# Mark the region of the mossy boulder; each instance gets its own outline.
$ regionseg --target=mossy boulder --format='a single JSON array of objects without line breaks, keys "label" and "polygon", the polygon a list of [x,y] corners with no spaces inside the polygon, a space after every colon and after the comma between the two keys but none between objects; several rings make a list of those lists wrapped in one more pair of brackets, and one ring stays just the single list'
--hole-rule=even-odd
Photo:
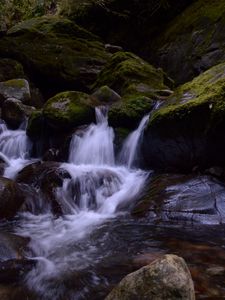
[{"label": "mossy boulder", "polygon": [[61,91],[66,89],[77,88],[83,90],[88,90],[89,85],[93,83],[96,79],[97,75],[107,61],[110,55],[105,49],[104,45],[100,41],[98,37],[81,28],[69,20],[53,16],[46,16],[28,20],[21,23],[12,28],[8,31],[6,36],[1,39],[0,48],[0,55],[8,57],[13,57],[22,63],[37,85],[41,87],[44,92],[51,95],[57,91]]},{"label": "mossy boulder", "polygon": [[194,167],[204,168],[211,165],[224,164],[225,160],[224,154],[225,148],[225,141],[224,137],[225,125],[225,62],[214,67],[197,77],[192,81],[183,85],[176,89],[173,95],[169,97],[164,106],[154,113],[150,119],[147,129],[145,133],[143,152],[147,165],[152,167],[173,170],[191,171]]},{"label": "mossy boulder", "polygon": [[45,126],[43,112],[42,110],[36,110],[32,112],[28,120],[28,123],[26,131],[28,136],[31,138],[37,138],[41,137],[44,130],[44,124]]},{"label": "mossy boulder", "polygon": [[24,72],[23,67],[18,61],[12,59],[6,58],[0,58],[0,82],[6,81],[17,78],[24,78],[25,76]]},{"label": "mossy boulder", "polygon": [[1,101],[3,101],[9,98],[14,98],[21,101],[25,103],[30,101],[31,96],[30,91],[30,89],[28,81],[24,79],[12,79],[4,82],[0,82],[0,97]]},{"label": "mossy boulder", "polygon": [[104,85],[95,91],[92,95],[92,97],[104,105],[109,104],[115,103],[116,102],[120,100],[122,100],[121,99],[120,95],[106,85]]},{"label": "mossy boulder", "polygon": [[139,54],[143,54],[151,39],[159,33],[173,17],[178,14],[188,5],[195,0],[181,0],[177,1],[171,0],[153,0],[149,1],[143,0],[90,0],[80,1],[68,0],[66,1],[61,1],[60,6],[61,14],[78,23],[78,24],[100,36],[109,43],[122,46],[124,48]]},{"label": "mossy boulder", "polygon": [[64,130],[93,122],[95,119],[94,107],[92,105],[92,101],[89,95],[80,92],[70,91],[68,92],[63,92],[58,94],[52,98],[47,101],[43,108],[43,115],[47,123],[51,128],[59,130],[59,131]]},{"label": "mossy boulder", "polygon": [[161,67],[179,84],[186,82],[211,67],[221,62],[225,59],[225,47],[224,43],[225,33],[225,8],[223,0],[217,0],[213,1],[207,0],[198,0],[188,7],[183,13],[178,16],[168,24],[164,32],[158,35],[158,37],[151,42],[150,41],[148,59],[149,57],[151,62]]},{"label": "mossy boulder", "polygon": [[135,127],[140,120],[146,113],[150,112],[159,96],[159,91],[167,88],[167,84],[173,84],[172,80],[170,80],[162,70],[155,68],[139,57],[129,52],[116,52],[111,58],[99,75],[93,87],[93,89],[106,85],[117,92],[122,97],[120,101],[112,106],[109,111],[109,121],[112,126],[117,127]]},{"label": "mossy boulder", "polygon": [[134,299],[138,300],[147,299],[156,299],[161,300],[172,299],[194,300],[195,298],[194,286],[190,272],[183,258],[174,255],[168,254],[150,263],[149,265],[143,267],[135,272],[129,274],[121,280],[121,281],[111,292],[106,298],[105,300],[129,300]]}]

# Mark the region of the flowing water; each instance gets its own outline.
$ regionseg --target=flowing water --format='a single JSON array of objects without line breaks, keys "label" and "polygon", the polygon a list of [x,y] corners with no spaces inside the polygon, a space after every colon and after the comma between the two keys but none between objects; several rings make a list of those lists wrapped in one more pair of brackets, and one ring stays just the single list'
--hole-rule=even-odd
[{"label": "flowing water", "polygon": [[[113,129],[108,126],[106,107],[96,108],[96,123],[88,126],[82,135],[74,135],[70,144],[69,162],[60,166],[69,173],[71,178],[64,179],[63,186],[56,190],[56,196],[61,205],[63,215],[56,218],[50,211],[37,215],[29,213],[23,213],[17,230],[18,234],[31,238],[30,247],[33,252],[33,257],[36,261],[36,267],[27,275],[27,283],[30,289],[35,290],[41,299],[56,299],[62,299],[63,295],[67,293],[66,299],[86,299],[87,285],[83,286],[70,294],[61,279],[70,278],[81,272],[89,272],[107,253],[101,253],[101,238],[92,241],[92,235],[102,226],[114,222],[118,218],[123,218],[130,206],[141,194],[149,174],[139,169],[130,169],[130,160],[126,161],[119,165],[115,164],[114,144],[113,146],[114,134]],[[7,144],[1,145],[2,140],[0,135],[0,147],[3,154],[10,158],[10,165],[13,159],[24,159],[22,153],[26,154],[28,147],[27,142],[21,131],[13,132],[6,130],[1,133],[17,141],[18,135],[21,140],[21,145],[18,144],[18,149],[14,149],[15,153],[7,153]],[[145,117],[138,128],[134,133],[135,137],[126,142],[126,154],[133,159],[137,152],[139,141],[148,118]],[[97,285],[101,280],[95,273],[90,271],[89,277],[90,285]]]}]

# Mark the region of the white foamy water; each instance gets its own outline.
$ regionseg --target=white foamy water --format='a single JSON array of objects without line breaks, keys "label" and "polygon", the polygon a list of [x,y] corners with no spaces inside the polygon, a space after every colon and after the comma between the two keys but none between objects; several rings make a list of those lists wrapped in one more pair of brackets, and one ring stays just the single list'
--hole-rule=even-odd
[{"label": "white foamy water", "polygon": [[4,172],[3,176],[10,178],[14,178],[17,173],[26,165],[30,163],[29,154],[32,145],[29,139],[26,134],[26,131],[21,129],[17,130],[9,130],[5,124],[1,122],[0,127],[0,157],[7,165]]},{"label": "white foamy water", "polygon": [[135,131],[128,135],[127,139],[125,141],[121,151],[119,155],[119,160],[121,164],[126,165],[130,168],[134,165],[136,159],[137,160],[138,160],[139,150],[140,143],[142,138],[143,132],[147,124],[149,119],[149,115],[146,115],[142,120],[139,125],[138,127]]},{"label": "white foamy water", "polygon": [[[113,129],[109,127],[107,119],[107,108],[96,108],[96,124],[92,124],[87,127],[82,134],[75,134],[72,139],[70,147],[69,162],[60,166],[69,173],[71,178],[64,179],[63,186],[56,190],[56,197],[62,211],[62,216],[56,218],[50,213],[46,214],[35,215],[28,213],[23,213],[21,223],[17,232],[21,235],[30,237],[31,241],[30,245],[35,255],[38,262],[36,267],[27,275],[27,282],[30,288],[36,290],[42,299],[52,299],[52,289],[54,292],[54,299],[60,298],[63,292],[63,288],[59,286],[52,286],[53,282],[57,282],[57,278],[62,278],[63,274],[84,269],[93,263],[92,257],[97,250],[88,244],[88,238],[96,228],[105,222],[110,220],[125,212],[131,203],[139,197],[148,176],[148,173],[138,169],[130,169],[125,165],[115,166],[115,160],[113,143],[114,135]],[[137,145],[138,136],[133,141],[131,155],[135,156]],[[142,129],[146,120],[146,116],[137,130],[139,135]],[[85,239],[85,249],[80,249],[81,245]],[[80,299],[78,296],[74,296],[70,299]]]}]

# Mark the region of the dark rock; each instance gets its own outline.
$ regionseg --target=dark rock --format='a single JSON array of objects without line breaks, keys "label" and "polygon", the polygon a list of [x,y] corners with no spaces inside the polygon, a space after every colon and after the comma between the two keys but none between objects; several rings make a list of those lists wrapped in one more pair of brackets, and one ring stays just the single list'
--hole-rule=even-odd
[{"label": "dark rock", "polygon": [[165,83],[165,78],[166,76],[162,70],[155,68],[139,57],[129,52],[116,52],[111,58],[99,75],[93,87],[94,88],[99,88],[106,85],[112,89],[120,95],[122,100],[112,105],[109,111],[109,123],[114,127],[122,127],[135,128],[143,116],[151,111],[157,99],[157,92],[161,90],[168,89]]},{"label": "dark rock", "polygon": [[17,259],[22,259],[24,256],[25,252],[27,249],[27,245],[29,241],[29,238],[26,238],[18,236],[17,235],[1,231],[0,234],[0,241],[1,239],[0,248],[0,261],[3,261]]},{"label": "dark rock", "polygon": [[5,218],[10,218],[14,216],[17,212],[25,200],[23,195],[18,184],[11,180],[3,177],[0,177],[0,219]]},{"label": "dark rock", "polygon": [[107,86],[102,86],[92,94],[92,97],[96,99],[101,103],[104,105],[109,104],[111,104],[120,100],[122,100],[121,99],[120,95],[113,90]]},{"label": "dark rock", "polygon": [[161,300],[174,299],[195,300],[194,286],[190,272],[183,258],[173,255],[166,255],[161,258],[156,260],[150,264],[141,268],[135,272],[128,274],[111,292],[106,298],[105,300],[128,300],[157,299]]},{"label": "dark rock", "polygon": [[120,51],[123,51],[123,48],[119,46],[108,44],[106,44],[105,47],[105,49],[109,52],[113,54]]},{"label": "dark rock", "polygon": [[225,127],[224,84],[225,68],[225,64],[223,63],[212,68],[195,78],[194,80],[179,87],[175,91],[168,99],[151,117],[144,136],[143,153],[146,165],[150,168],[186,172],[192,171],[193,168],[205,169],[214,165],[221,166],[225,165],[225,141],[224,137]]},{"label": "dark rock", "polygon": [[13,57],[22,62],[33,81],[48,97],[53,95],[57,92],[70,89],[75,89],[87,91],[108,59],[110,55],[105,49],[104,45],[100,42],[99,38],[78,26],[71,21],[54,16],[45,16],[28,20],[21,23],[12,28],[8,31],[7,36],[1,39],[0,51],[0,55]]},{"label": "dark rock", "polygon": [[221,62],[225,59],[224,49],[225,27],[224,17],[225,13],[224,4],[223,0],[210,1],[198,0],[191,5],[181,14],[176,18],[166,27],[164,32],[158,35],[158,37],[150,42],[148,56],[151,62],[161,67],[179,84],[183,83],[191,79],[200,73]]},{"label": "dark rock", "polygon": [[30,94],[30,90],[28,81],[24,79],[12,79],[5,82],[0,82],[0,97],[4,99],[5,100],[9,98],[14,98],[23,102],[29,101],[31,96]]},{"label": "dark rock", "polygon": [[2,118],[11,128],[16,129],[25,121],[27,117],[31,115],[31,114],[35,109],[34,107],[25,105],[19,100],[13,98],[9,98],[5,101],[4,102],[2,108]]},{"label": "dark rock", "polygon": [[20,281],[22,281],[23,277],[35,266],[35,260],[21,259],[11,259],[13,260],[9,260],[1,262],[0,263],[0,284],[5,284],[14,283]]},{"label": "dark rock", "polygon": [[2,82],[17,78],[25,78],[23,67],[18,61],[12,59],[6,58],[0,58],[0,82]]},{"label": "dark rock", "polygon": [[145,196],[136,206],[133,210],[133,215],[142,215],[147,213],[151,217],[152,221],[163,222],[169,221],[178,222],[191,222],[205,224],[225,224],[225,203],[224,199],[225,195],[225,185],[213,178],[207,176],[185,175],[180,175],[164,174],[153,177],[149,185],[149,189]]},{"label": "dark rock", "polygon": [[[56,196],[56,189],[62,187],[65,178],[70,178],[70,174],[65,170],[61,168],[61,164],[56,162],[37,162],[27,166],[22,170],[18,174],[16,180],[18,183],[27,185],[34,188],[38,191],[39,197],[43,203],[38,202],[36,203],[29,203],[33,200],[27,202],[23,207],[23,210],[38,210],[43,212],[46,208],[51,210],[55,213],[61,213],[61,206],[59,200]],[[38,201],[38,199],[35,200]]]}]

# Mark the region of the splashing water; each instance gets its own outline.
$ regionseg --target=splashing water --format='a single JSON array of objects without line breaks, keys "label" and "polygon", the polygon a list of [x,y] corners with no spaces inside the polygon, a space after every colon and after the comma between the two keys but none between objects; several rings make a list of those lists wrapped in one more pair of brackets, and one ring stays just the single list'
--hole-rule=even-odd
[{"label": "splashing water", "polygon": [[[96,108],[96,124],[92,124],[87,127],[82,135],[75,134],[72,139],[70,147],[69,162],[60,166],[69,173],[71,177],[64,179],[63,186],[56,191],[56,196],[62,210],[62,217],[55,218],[50,212],[46,214],[35,215],[28,213],[23,213],[21,223],[17,233],[31,238],[30,246],[35,254],[37,262],[36,267],[27,275],[27,283],[30,288],[35,290],[42,299],[52,299],[54,292],[54,299],[59,299],[65,291],[62,284],[57,284],[57,280],[65,275],[71,273],[86,269],[99,259],[99,254],[97,249],[92,247],[88,242],[89,237],[93,233],[94,229],[118,216],[123,213],[136,198],[139,197],[149,174],[141,170],[135,169],[130,169],[125,166],[115,166],[115,160],[113,143],[114,135],[113,129],[108,126],[107,115],[107,108]],[[138,137],[136,137],[132,150],[132,155],[135,156]],[[147,119],[145,117],[138,129],[139,136],[142,129]],[[78,295],[74,292],[70,299],[85,299]],[[93,274],[92,280],[97,280]]]},{"label": "splashing water", "polygon": [[29,139],[26,134],[26,131],[21,129],[17,130],[9,130],[5,124],[1,122],[0,127],[0,157],[7,165],[3,175],[9,178],[14,178],[17,173],[26,165],[30,163],[29,157],[29,153],[31,149],[31,143]]}]

